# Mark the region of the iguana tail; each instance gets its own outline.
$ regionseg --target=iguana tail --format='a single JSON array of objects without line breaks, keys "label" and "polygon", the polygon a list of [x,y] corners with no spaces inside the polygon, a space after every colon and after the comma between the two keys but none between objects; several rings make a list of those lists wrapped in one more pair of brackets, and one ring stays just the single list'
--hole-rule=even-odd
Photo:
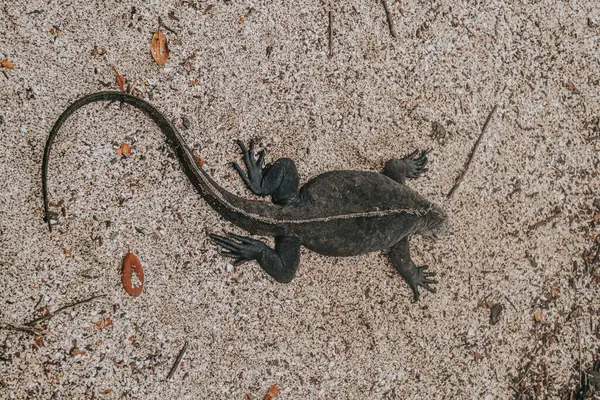
[{"label": "iguana tail", "polygon": [[51,148],[61,126],[78,109],[88,104],[101,101],[118,101],[129,104],[141,110],[153,120],[165,135],[168,142],[174,151],[191,183],[213,209],[229,221],[254,234],[273,235],[278,234],[280,229],[272,217],[276,212],[276,206],[262,201],[254,201],[241,198],[229,192],[216,183],[198,163],[179,132],[166,117],[152,105],[144,100],[126,93],[110,91],[96,93],[85,96],[72,103],[60,116],[52,128],[45,146],[42,167],[42,187],[44,207],[44,220],[48,223],[50,231],[57,219],[58,215],[49,209],[47,174]]}]

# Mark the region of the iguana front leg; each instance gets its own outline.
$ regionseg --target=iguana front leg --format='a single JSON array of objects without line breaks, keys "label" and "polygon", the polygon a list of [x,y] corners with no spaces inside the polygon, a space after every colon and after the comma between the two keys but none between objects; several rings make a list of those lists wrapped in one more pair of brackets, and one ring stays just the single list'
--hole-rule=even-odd
[{"label": "iguana front leg", "polygon": [[414,296],[414,301],[418,301],[420,297],[419,286],[435,294],[436,289],[430,286],[430,285],[439,283],[433,277],[436,273],[427,271],[429,266],[416,267],[410,256],[409,241],[408,237],[406,237],[391,248],[388,255],[394,267],[409,285],[413,292]]},{"label": "iguana front leg", "polygon": [[386,162],[384,167],[383,174],[404,185],[406,179],[415,179],[419,177],[428,170],[426,166],[428,161],[428,151],[424,151],[420,152],[417,150],[407,156],[399,159],[393,159]]},{"label": "iguana front leg", "polygon": [[261,241],[250,238],[228,233],[227,237],[211,234],[208,236],[216,243],[224,249],[219,252],[224,256],[235,258],[233,265],[239,265],[247,261],[256,260],[263,269],[278,282],[283,283],[289,283],[295,275],[299,264],[300,252],[300,242],[299,238],[291,236],[281,236],[275,237],[275,250],[269,247]]},{"label": "iguana front leg", "polygon": [[272,165],[264,166],[265,150],[261,151],[256,160],[254,149],[254,142],[250,141],[250,150],[248,150],[242,141],[238,140],[237,143],[240,147],[242,151],[247,171],[246,174],[237,162],[232,164],[248,188],[255,194],[261,196],[266,196],[271,195],[273,203],[283,205],[287,204],[295,198],[298,194],[299,176],[294,161],[288,158],[283,158],[278,160]]}]

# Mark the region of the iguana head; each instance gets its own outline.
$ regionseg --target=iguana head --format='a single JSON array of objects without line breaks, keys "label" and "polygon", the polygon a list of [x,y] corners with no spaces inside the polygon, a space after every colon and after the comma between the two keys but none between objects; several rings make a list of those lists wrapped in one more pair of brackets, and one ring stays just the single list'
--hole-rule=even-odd
[{"label": "iguana head", "polygon": [[451,224],[447,214],[441,207],[433,203],[430,209],[423,217],[424,226],[419,233],[424,236],[434,239],[438,239],[450,235],[452,232]]}]

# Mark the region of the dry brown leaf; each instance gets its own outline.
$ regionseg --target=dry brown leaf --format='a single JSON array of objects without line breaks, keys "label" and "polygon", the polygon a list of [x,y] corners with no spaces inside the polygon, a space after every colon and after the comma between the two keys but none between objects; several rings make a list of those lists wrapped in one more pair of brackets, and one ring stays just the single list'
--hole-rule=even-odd
[{"label": "dry brown leaf", "polygon": [[120,91],[123,92],[125,91],[125,86],[126,80],[120,75],[116,69],[116,68],[113,67],[113,70],[115,74],[116,78],[116,82],[118,86]]},{"label": "dry brown leaf", "polygon": [[72,351],[70,355],[72,356],[70,357],[75,357],[79,355],[81,356],[85,356],[87,355],[87,351],[84,349],[76,349]]},{"label": "dry brown leaf", "polygon": [[141,295],[144,283],[144,271],[138,258],[132,253],[128,252],[125,256],[122,262],[122,283],[126,292],[132,296],[136,297]]},{"label": "dry brown leaf", "polygon": [[558,297],[559,293],[557,288],[555,287],[551,287],[551,296],[554,298]]},{"label": "dry brown leaf", "polygon": [[546,316],[542,311],[538,311],[534,314],[534,318],[536,322],[540,323],[545,321],[546,320]]},{"label": "dry brown leaf", "polygon": [[244,400],[253,400],[253,399],[250,393],[248,393],[244,396]]},{"label": "dry brown leaf", "polygon": [[72,252],[69,250],[65,248],[63,248],[63,251],[66,257],[68,258],[72,258],[73,256]]},{"label": "dry brown leaf", "polygon": [[600,222],[600,212],[593,215],[595,216],[593,218],[595,223],[596,223]]},{"label": "dry brown leaf", "polygon": [[111,389],[107,389],[101,392],[102,395],[107,395],[111,393]]},{"label": "dry brown leaf", "polygon": [[113,325],[113,321],[108,317],[107,317],[96,322],[95,325],[101,330],[105,328],[107,328]]},{"label": "dry brown leaf", "polygon": [[268,390],[268,392],[265,396],[263,400],[271,400],[276,399],[279,394],[278,384],[274,384]]},{"label": "dry brown leaf", "polygon": [[4,60],[0,61],[0,65],[5,68],[10,69],[14,69],[15,65],[14,64],[11,60],[7,59],[2,59]]},{"label": "dry brown leaf", "polygon": [[35,343],[39,348],[44,347],[44,342],[42,337],[37,337],[34,339]]},{"label": "dry brown leaf", "polygon": [[190,80],[190,85],[193,86],[197,85],[199,82],[199,80],[197,79],[192,79],[194,80]]},{"label": "dry brown leaf", "polygon": [[201,159],[198,155],[194,155],[195,160],[196,160],[201,167],[203,167],[205,165],[205,161]]},{"label": "dry brown leaf", "polygon": [[159,27],[154,34],[151,41],[151,53],[153,58],[157,64],[162,66],[167,62],[169,55],[166,36],[160,31]]},{"label": "dry brown leaf", "polygon": [[131,155],[131,146],[125,143],[122,143],[119,149],[116,150],[116,154],[119,155]]}]

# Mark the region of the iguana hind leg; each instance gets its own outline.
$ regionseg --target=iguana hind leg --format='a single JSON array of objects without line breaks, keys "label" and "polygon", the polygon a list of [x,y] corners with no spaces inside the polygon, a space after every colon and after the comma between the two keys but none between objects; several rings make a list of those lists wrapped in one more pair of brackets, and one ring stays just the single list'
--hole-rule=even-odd
[{"label": "iguana hind leg", "polygon": [[223,248],[220,252],[223,256],[234,258],[234,265],[239,265],[247,261],[256,260],[265,271],[277,281],[281,283],[289,283],[295,275],[299,264],[300,252],[300,242],[299,238],[291,236],[281,236],[275,237],[275,249],[271,248],[261,241],[246,237],[228,233],[227,237],[211,234],[209,236],[213,241]]},{"label": "iguana hind leg", "polygon": [[248,150],[242,141],[238,140],[237,143],[240,147],[244,157],[244,161],[247,169],[247,173],[243,171],[239,164],[234,162],[233,165],[249,189],[255,194],[261,196],[272,196],[272,201],[276,204],[285,205],[294,199],[298,193],[299,177],[294,161],[288,158],[284,158],[277,160],[273,165],[264,166],[265,151],[263,149],[258,155],[258,159],[255,158],[254,145],[253,141],[250,142],[250,150]]},{"label": "iguana hind leg", "polygon": [[428,161],[428,151],[421,151],[419,155],[418,149],[412,153],[402,158],[389,160],[385,164],[383,174],[404,185],[406,179],[414,179],[419,177],[428,170],[426,166]]},{"label": "iguana hind leg", "polygon": [[428,266],[417,267],[412,260],[410,256],[409,241],[408,237],[406,237],[391,248],[388,255],[394,267],[408,284],[413,291],[414,301],[418,301],[420,297],[419,286],[435,294],[436,289],[430,285],[439,283],[433,277],[436,273],[428,271]]}]

